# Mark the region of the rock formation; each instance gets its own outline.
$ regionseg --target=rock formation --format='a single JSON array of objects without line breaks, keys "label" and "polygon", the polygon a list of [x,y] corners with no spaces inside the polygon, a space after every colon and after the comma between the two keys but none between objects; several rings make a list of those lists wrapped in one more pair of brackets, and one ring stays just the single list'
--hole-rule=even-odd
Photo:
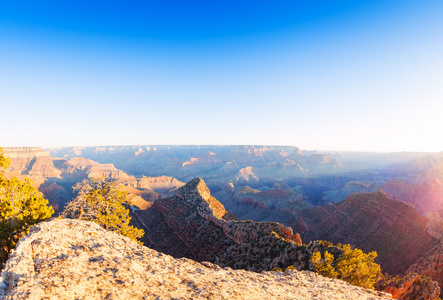
[{"label": "rock formation", "polygon": [[380,185],[375,182],[369,181],[351,181],[346,183],[344,187],[338,190],[333,190],[325,192],[325,194],[322,200],[326,203],[336,203],[345,200],[350,194],[355,193],[369,193],[376,192],[380,189]]},{"label": "rock formation", "polygon": [[220,200],[227,209],[232,212],[241,219],[249,219],[257,221],[272,221],[281,222],[290,227],[295,215],[289,210],[296,208],[309,207],[309,203],[303,202],[303,197],[299,191],[295,191],[281,183],[277,183],[270,189],[263,191],[246,186],[236,186],[232,183],[226,184],[213,195]]},{"label": "rock formation", "polygon": [[[303,240],[327,239],[337,243],[351,243],[365,251],[376,250],[380,256],[377,260],[385,270],[393,274],[402,273],[422,256],[436,246],[441,235],[439,222],[431,224],[400,200],[412,203],[421,214],[431,209],[443,215],[443,156],[436,157],[413,154],[390,154],[380,161],[379,154],[372,158],[373,168],[367,169],[359,166],[371,166],[366,158],[354,160],[353,165],[359,167],[351,172],[344,172],[349,166],[349,159],[341,163],[343,156],[303,151],[295,147],[245,146],[115,146],[109,147],[63,148],[50,150],[51,154],[61,158],[52,158],[42,148],[4,148],[5,154],[13,159],[6,176],[31,177],[56,211],[61,210],[66,202],[73,198],[72,185],[83,179],[98,176],[112,177],[125,185],[125,189],[131,194],[128,199],[141,210],[134,209],[134,223],[143,228],[143,222],[152,227],[152,231],[159,234],[155,244],[162,249],[170,248],[171,254],[181,247],[188,257],[218,257],[220,263],[227,255],[228,248],[246,252],[247,247],[232,244],[232,239],[226,235],[230,217],[221,217],[222,223],[213,218],[193,212],[190,203],[182,203],[178,201],[180,194],[170,197],[184,183],[173,178],[187,180],[196,176],[204,176],[216,196],[228,210],[245,219],[278,222],[302,234]],[[189,234],[206,221],[213,230],[207,230],[206,234],[225,237],[222,242],[214,242],[212,250],[192,250],[193,246],[211,242],[217,238],[207,238],[205,234]],[[309,206],[342,199],[351,192],[373,191],[381,185],[389,197],[400,201],[387,200],[384,196],[353,195],[341,203],[310,208]],[[280,189],[275,186],[276,182],[282,182],[290,188]],[[159,224],[148,224],[148,216],[158,220]],[[237,176],[251,187],[242,186],[236,181]],[[175,239],[166,238],[166,232],[175,232]],[[177,225],[174,218],[185,222]],[[234,182],[235,188],[226,185]],[[185,218],[181,212],[190,213]]]},{"label": "rock formation", "polygon": [[138,177],[143,175],[158,176],[164,175],[177,178],[182,181],[187,181],[198,176],[205,176],[205,179],[216,178],[220,180],[234,180],[242,168],[252,167],[257,178],[269,177],[278,178],[306,174],[317,174],[342,169],[341,163],[325,154],[313,153],[305,156],[298,148],[289,146],[281,147],[245,145],[246,146],[191,146],[156,146],[156,151],[152,151],[153,147],[136,145],[138,146],[96,147],[86,147],[79,152],[74,148],[63,148],[51,149],[51,156],[68,159],[77,156],[81,156],[104,164],[111,163],[127,173]]},{"label": "rock formation", "polygon": [[253,167],[250,166],[240,169],[236,175],[235,180],[236,182],[240,181],[246,182],[253,181],[257,181],[259,180],[255,174],[253,173],[252,168]]},{"label": "rock formation", "polygon": [[439,300],[440,290],[441,290],[437,283],[430,278],[426,276],[420,275],[416,273],[409,273],[401,278],[397,277],[392,280],[388,285],[382,288],[382,290],[391,294],[394,299],[405,300],[421,299],[426,300]]},{"label": "rock formation", "polygon": [[32,227],[29,234],[20,241],[1,274],[0,283],[0,299],[62,299],[220,299],[352,299],[371,300],[390,299],[389,294],[367,290],[350,285],[344,281],[329,279],[308,271],[267,272],[259,273],[223,268],[207,262],[201,264],[188,259],[177,259],[140,245],[127,238],[101,228],[96,223],[74,220],[56,219]]},{"label": "rock formation", "polygon": [[143,176],[143,177],[137,180],[137,188],[145,189],[154,191],[160,193],[164,193],[169,191],[173,191],[180,187],[186,184],[172,177],[164,176],[153,177],[149,177]]},{"label": "rock formation", "polygon": [[417,211],[424,214],[427,212],[432,211],[439,212],[443,217],[443,173],[442,173],[435,177],[424,176],[419,183],[408,183],[398,180],[391,180],[385,183],[382,188],[391,198],[413,204]]},{"label": "rock formation", "polygon": [[408,272],[414,272],[420,274],[425,275],[431,278],[437,282],[442,289],[443,287],[443,243],[440,243],[423,256],[423,257],[411,266],[408,270]]},{"label": "rock formation", "polygon": [[235,216],[226,211],[223,205],[213,197],[202,179],[196,178],[177,190],[174,197],[156,200],[147,210],[133,210],[133,221],[140,228],[145,229],[145,235],[142,240],[145,245],[176,257],[185,257],[200,261],[210,261],[221,265],[258,271],[266,270],[300,263],[300,268],[305,268],[306,261],[300,262],[298,258],[304,250],[300,248],[301,240],[298,234],[293,234],[292,229],[278,223],[268,222],[237,221]]},{"label": "rock formation", "polygon": [[8,147],[3,149],[5,157],[6,156],[11,158],[11,164],[6,172],[6,176],[15,176],[21,178],[30,177],[34,182],[35,186],[40,186],[45,180],[45,178],[61,178],[61,171],[56,168],[54,164],[54,159],[44,149],[37,147],[14,147],[10,148]]},{"label": "rock formation", "polygon": [[[25,148],[17,147],[15,148],[4,148],[5,155],[11,158],[11,165],[6,171],[6,176],[10,177],[15,176],[21,178],[30,177],[33,181],[34,186],[38,187],[39,189],[50,202],[56,212],[61,211],[66,203],[74,197],[72,186],[77,182],[87,179],[100,177],[112,179],[124,185],[126,190],[129,192],[128,200],[142,209],[149,207],[158,198],[172,195],[172,191],[185,184],[173,178],[164,176],[136,178],[116,168],[112,163],[106,164],[102,164],[92,160],[81,157],[73,157],[68,160],[61,158],[53,158],[46,151],[41,148],[35,147],[29,147]],[[73,154],[81,154],[83,149],[76,148],[69,152]]]},{"label": "rock formation", "polygon": [[101,164],[97,162],[91,160],[78,157],[74,157],[65,163],[63,170],[65,175],[69,175],[77,177],[96,178],[102,177],[121,181],[131,181],[135,179],[135,178],[116,168],[115,168],[113,164]]},{"label": "rock formation", "polygon": [[305,211],[301,213],[303,219],[307,226],[308,231],[300,233],[304,239],[315,240],[327,240],[334,243],[349,243],[366,252],[377,250],[378,255],[377,262],[381,264],[383,270],[391,274],[399,274],[403,273],[424,254],[437,245],[438,240],[427,233],[429,220],[421,215],[410,205],[390,199],[383,191],[374,193],[353,193],[346,200],[339,203],[316,207]]}]

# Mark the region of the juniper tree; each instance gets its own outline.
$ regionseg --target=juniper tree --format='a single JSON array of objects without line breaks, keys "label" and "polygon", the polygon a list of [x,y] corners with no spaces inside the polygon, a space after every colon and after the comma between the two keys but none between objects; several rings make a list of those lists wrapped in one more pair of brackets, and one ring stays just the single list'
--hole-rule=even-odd
[{"label": "juniper tree", "polygon": [[[48,200],[43,198],[39,193],[37,188],[32,185],[32,181],[28,178],[21,180],[15,177],[8,179],[2,174],[3,170],[0,174],[0,266],[0,270],[2,265],[7,260],[9,252],[14,249],[19,239],[29,232],[29,227],[50,217],[54,212],[51,206],[48,206]],[[4,156],[2,149],[0,147],[0,167],[5,169],[10,165],[10,160]]]},{"label": "juniper tree", "polygon": [[334,260],[334,256],[327,251],[325,251],[323,255],[323,260],[320,252],[316,250],[311,257],[311,262],[313,266],[315,271],[325,277],[333,278],[337,278],[338,274],[335,270],[333,266],[330,264],[332,264]]},{"label": "juniper tree", "polygon": [[136,241],[144,235],[144,231],[129,225],[131,218],[129,214],[129,210],[125,207],[127,192],[124,191],[114,182],[108,179],[97,178],[99,179],[84,180],[74,186],[74,190],[77,191],[77,197],[68,203],[66,207],[62,213],[62,217],[69,217],[71,218],[92,221],[106,229],[126,236]]},{"label": "juniper tree", "polygon": [[[8,157],[4,156],[3,150],[0,146],[0,168],[1,168],[5,169],[9,167],[10,163],[10,159]],[[1,172],[0,174],[1,176]]]},{"label": "juniper tree", "polygon": [[351,284],[365,288],[374,289],[374,284],[381,273],[380,265],[379,265],[373,261],[377,256],[377,254],[374,250],[366,255],[362,250],[356,248],[354,249],[349,245],[343,245],[342,248],[344,251],[343,255],[337,262],[336,266],[339,274],[339,278],[350,283]]},{"label": "juniper tree", "polygon": [[365,254],[362,250],[355,248],[348,244],[346,245],[338,244],[334,246],[332,243],[327,242],[329,247],[334,247],[340,249],[341,254],[335,257],[326,250],[323,254],[323,260],[320,251],[317,251],[312,254],[310,261],[316,272],[326,277],[342,279],[350,284],[370,289],[374,289],[374,285],[381,274],[381,266],[373,261],[378,256],[375,251]]}]

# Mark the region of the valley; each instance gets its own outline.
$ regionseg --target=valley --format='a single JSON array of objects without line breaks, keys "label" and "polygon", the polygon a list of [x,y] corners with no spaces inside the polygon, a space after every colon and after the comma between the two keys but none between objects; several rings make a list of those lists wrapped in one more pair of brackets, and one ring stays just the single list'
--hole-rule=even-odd
[{"label": "valley", "polygon": [[5,155],[11,157],[11,166],[6,171],[5,176],[30,177],[58,214],[75,195],[72,189],[74,184],[83,180],[100,177],[111,179],[128,192],[127,200],[131,207],[132,224],[146,231],[142,241],[144,245],[177,258],[187,258],[202,262],[206,261],[225,267],[250,270],[258,272],[293,266],[301,270],[312,270],[308,260],[314,251],[326,251],[314,242],[324,240],[337,244],[351,244],[365,252],[378,251],[376,261],[388,274],[402,276],[408,272],[413,272],[431,277],[442,286],[440,266],[443,231],[443,153],[393,153],[389,154],[321,153],[314,151],[303,151],[295,147],[252,146],[110,146],[100,147],[43,149],[39,148],[3,148]]}]

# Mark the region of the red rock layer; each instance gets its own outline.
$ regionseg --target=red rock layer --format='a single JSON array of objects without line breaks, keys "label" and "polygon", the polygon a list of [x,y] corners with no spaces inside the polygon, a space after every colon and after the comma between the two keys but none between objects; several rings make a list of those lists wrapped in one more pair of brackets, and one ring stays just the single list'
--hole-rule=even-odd
[{"label": "red rock layer", "polygon": [[437,281],[440,287],[443,288],[443,243],[441,243],[435,247],[409,268],[407,272],[414,272],[428,276],[434,280]]},{"label": "red rock layer", "polygon": [[426,230],[428,219],[422,216],[413,208],[407,204],[390,199],[384,192],[380,191],[375,193],[353,193],[345,200],[337,204],[331,204],[324,206],[319,206],[307,211],[303,215],[303,219],[309,230],[302,236],[311,240],[327,240],[334,243],[341,243],[352,244],[366,252],[375,250],[378,254],[377,260],[381,265],[383,269],[391,274],[400,274],[405,272],[411,264],[415,262],[438,243],[436,239],[428,234]]},{"label": "red rock layer", "polygon": [[[213,197],[202,179],[196,178],[178,190],[174,197],[158,200],[147,210],[135,210],[133,220],[136,225],[145,230],[145,235],[142,240],[145,245],[176,257],[185,257],[200,261],[208,261],[217,263],[224,266],[231,266],[235,268],[248,268],[252,270],[260,271],[293,264],[298,254],[298,250],[301,240],[299,234],[294,235],[291,228],[278,223],[268,222],[236,221],[234,216],[224,209],[224,206]],[[261,253],[263,259],[258,258],[256,253]]]}]

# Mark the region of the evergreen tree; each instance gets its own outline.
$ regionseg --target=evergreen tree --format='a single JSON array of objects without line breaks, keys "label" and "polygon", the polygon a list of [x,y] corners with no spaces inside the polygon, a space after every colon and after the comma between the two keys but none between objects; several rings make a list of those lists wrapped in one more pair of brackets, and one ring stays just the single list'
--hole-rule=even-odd
[{"label": "evergreen tree", "polygon": [[335,270],[333,266],[330,264],[332,264],[334,260],[334,256],[327,251],[325,251],[323,255],[324,256],[323,260],[319,251],[315,251],[311,257],[311,263],[313,266],[315,271],[321,275],[325,277],[333,278],[337,278],[338,274]]},{"label": "evergreen tree", "polygon": [[373,261],[377,257],[377,253],[373,251],[368,254],[363,253],[363,251],[359,249],[352,249],[350,245],[343,245],[342,248],[344,251],[343,255],[338,261],[336,265],[340,278],[341,279],[348,282],[353,285],[359,286],[365,288],[374,289],[374,284],[381,273],[380,265],[379,265]]},{"label": "evergreen tree", "polygon": [[0,146],[0,168],[1,168],[5,169],[9,167],[10,163],[10,159],[9,158],[4,156],[3,150]]},{"label": "evergreen tree", "polygon": [[126,236],[136,241],[144,235],[144,231],[129,225],[131,218],[129,214],[129,210],[125,207],[127,192],[123,191],[113,181],[102,179],[92,179],[91,181],[85,180],[75,185],[74,190],[78,192],[77,197],[68,203],[62,214],[63,217],[68,217],[85,220],[93,221],[106,229]]},{"label": "evergreen tree", "polygon": [[[19,239],[29,232],[30,226],[34,225],[50,217],[54,212],[51,206],[48,206],[48,201],[38,194],[38,189],[32,186],[32,181],[28,178],[23,181],[15,177],[8,179],[0,173],[0,258],[1,262],[0,267],[6,262],[9,252],[14,249]],[[0,147],[0,167],[6,168],[10,165],[10,160],[4,156],[2,149]]]},{"label": "evergreen tree", "polygon": [[317,241],[322,245],[326,246],[331,249],[335,248],[335,256],[327,251],[321,250],[313,253],[310,259],[314,271],[326,277],[342,279],[350,284],[370,289],[374,289],[374,285],[380,276],[381,274],[381,266],[373,261],[378,256],[375,251],[365,254],[362,250],[355,248],[348,244],[346,245],[339,244],[335,245],[326,241]]}]

